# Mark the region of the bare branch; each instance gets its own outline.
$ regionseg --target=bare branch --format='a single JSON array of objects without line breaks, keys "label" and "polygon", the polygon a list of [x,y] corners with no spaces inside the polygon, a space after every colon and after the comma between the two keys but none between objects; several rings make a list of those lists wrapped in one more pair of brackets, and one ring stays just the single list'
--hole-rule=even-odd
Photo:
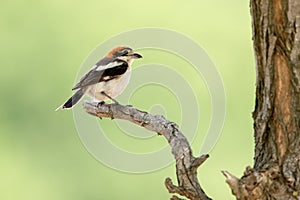
[{"label": "bare branch", "polygon": [[[148,130],[156,132],[160,135],[163,135],[167,140],[171,147],[172,153],[176,161],[176,171],[178,182],[178,186],[174,185],[169,177],[165,181],[166,187],[170,193],[176,193],[192,200],[211,200],[204,192],[201,187],[197,178],[197,169],[208,157],[208,155],[203,155],[197,158],[192,155],[192,151],[186,137],[182,133],[174,122],[169,121],[162,116],[147,114],[149,113],[138,110],[130,105],[125,106],[118,104],[98,104],[95,102],[90,102],[84,101],[83,106],[87,113],[101,118],[121,119],[126,120],[141,126]],[[171,199],[181,199],[175,196],[174,195]]]}]

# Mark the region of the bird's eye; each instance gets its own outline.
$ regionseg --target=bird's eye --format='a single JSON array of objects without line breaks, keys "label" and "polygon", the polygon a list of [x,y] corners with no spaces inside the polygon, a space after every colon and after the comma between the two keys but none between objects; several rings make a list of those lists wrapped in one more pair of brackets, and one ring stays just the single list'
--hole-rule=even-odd
[{"label": "bird's eye", "polygon": [[120,50],[114,53],[113,55],[116,57],[123,56],[127,56],[129,54],[130,50],[128,49],[124,49]]},{"label": "bird's eye", "polygon": [[127,55],[128,54],[128,50],[124,49],[123,51],[122,49],[122,55]]}]

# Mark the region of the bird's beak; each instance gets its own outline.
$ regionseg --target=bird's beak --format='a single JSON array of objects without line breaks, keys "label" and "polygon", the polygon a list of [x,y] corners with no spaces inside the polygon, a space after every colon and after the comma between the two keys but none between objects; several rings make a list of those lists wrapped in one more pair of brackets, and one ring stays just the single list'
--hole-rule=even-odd
[{"label": "bird's beak", "polygon": [[136,59],[142,58],[142,55],[141,55],[137,53],[133,53],[132,56]]}]

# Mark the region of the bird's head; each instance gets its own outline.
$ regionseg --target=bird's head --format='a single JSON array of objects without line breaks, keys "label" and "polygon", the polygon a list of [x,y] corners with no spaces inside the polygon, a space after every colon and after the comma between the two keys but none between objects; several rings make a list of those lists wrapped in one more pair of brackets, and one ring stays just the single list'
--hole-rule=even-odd
[{"label": "bird's head", "polygon": [[123,60],[127,62],[133,61],[133,59],[138,59],[143,57],[139,54],[134,52],[131,48],[125,46],[121,46],[113,49],[108,53],[108,57],[117,58],[121,60]]}]

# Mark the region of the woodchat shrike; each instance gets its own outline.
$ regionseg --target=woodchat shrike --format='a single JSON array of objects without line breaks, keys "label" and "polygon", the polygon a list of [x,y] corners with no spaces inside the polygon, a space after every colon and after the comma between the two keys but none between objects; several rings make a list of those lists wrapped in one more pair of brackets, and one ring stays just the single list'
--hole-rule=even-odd
[{"label": "woodchat shrike", "polygon": [[131,70],[131,65],[134,60],[143,57],[139,54],[134,52],[130,47],[121,46],[113,49],[107,53],[105,57],[104,57],[95,64],[90,71],[85,74],[80,80],[71,90],[77,90],[72,97],[68,99],[65,103],[55,110],[64,109],[69,109],[73,107],[84,95],[86,95],[100,102],[110,99],[117,103],[117,101],[113,99],[121,94],[128,84],[130,78]]}]

